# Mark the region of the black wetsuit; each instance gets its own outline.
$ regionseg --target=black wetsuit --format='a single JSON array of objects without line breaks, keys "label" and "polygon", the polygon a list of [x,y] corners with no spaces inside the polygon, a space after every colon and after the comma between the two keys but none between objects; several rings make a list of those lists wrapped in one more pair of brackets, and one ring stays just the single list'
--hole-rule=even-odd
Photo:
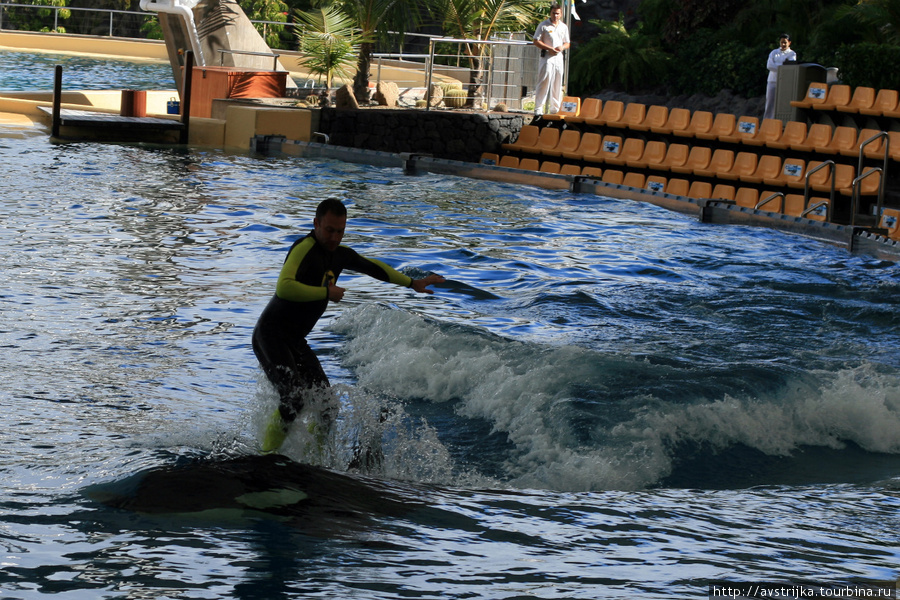
[{"label": "black wetsuit", "polygon": [[344,268],[363,273],[377,279],[408,287],[412,286],[412,279],[381,262],[363,257],[349,247],[339,246],[333,253],[316,241],[313,231],[292,245],[281,271],[274,295],[260,316],[253,333],[252,341],[253,349],[267,377],[276,388],[281,398],[280,413],[286,422],[294,421],[303,405],[303,395],[312,387],[328,387],[329,381],[319,361],[305,339],[327,308],[329,283],[334,285]]}]

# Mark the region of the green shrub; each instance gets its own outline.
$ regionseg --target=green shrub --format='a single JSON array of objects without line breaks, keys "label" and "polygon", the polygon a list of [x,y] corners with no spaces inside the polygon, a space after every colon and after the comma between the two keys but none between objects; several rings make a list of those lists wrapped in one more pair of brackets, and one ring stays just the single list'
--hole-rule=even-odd
[{"label": "green shrub", "polygon": [[735,94],[747,97],[755,97],[765,93],[767,75],[766,60],[771,48],[761,45],[749,47],[735,41],[717,41],[708,31],[702,30],[691,36],[678,47],[674,63],[673,84],[675,93],[688,94],[700,93],[712,96],[717,95],[722,89],[731,89]]},{"label": "green shrub", "polygon": [[841,45],[834,56],[834,66],[839,67],[839,76],[842,82],[851,86],[864,86],[876,88],[900,89],[900,71],[887,65],[896,65],[900,59],[900,47],[892,45],[869,43],[865,42],[849,45]]}]

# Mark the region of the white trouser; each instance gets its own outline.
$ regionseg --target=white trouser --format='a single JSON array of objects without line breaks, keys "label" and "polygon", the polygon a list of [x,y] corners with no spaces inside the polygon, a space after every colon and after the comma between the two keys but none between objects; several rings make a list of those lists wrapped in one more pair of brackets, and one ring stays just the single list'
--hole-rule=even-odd
[{"label": "white trouser", "polygon": [[765,108],[764,115],[764,119],[773,119],[775,114],[775,104],[777,81],[771,81],[767,83]]},{"label": "white trouser", "polygon": [[564,66],[562,53],[550,58],[542,58],[539,65],[538,82],[535,95],[535,114],[540,115],[544,113],[544,105],[549,100],[549,107],[548,114],[553,114],[559,112],[562,99],[562,86]]}]

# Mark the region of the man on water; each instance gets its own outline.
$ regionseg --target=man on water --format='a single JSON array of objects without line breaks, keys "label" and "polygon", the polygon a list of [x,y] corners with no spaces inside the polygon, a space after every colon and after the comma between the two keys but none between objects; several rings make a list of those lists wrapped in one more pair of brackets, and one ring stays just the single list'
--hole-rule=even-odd
[{"label": "man on water", "polygon": [[296,419],[308,396],[317,388],[328,388],[329,381],[318,359],[305,339],[326,309],[328,301],[340,302],[346,290],[335,283],[345,268],[365,274],[377,279],[410,288],[420,293],[433,293],[428,286],[444,282],[444,278],[435,274],[414,280],[379,261],[363,257],[350,248],[340,244],[345,231],[347,216],[346,207],[338,200],[333,198],[322,201],[317,208],[311,232],[292,245],[280,273],[275,294],[261,314],[252,336],[253,350],[270,382],[274,385],[280,397],[279,407],[268,424],[262,446],[263,452],[273,452],[281,446],[291,423]]}]

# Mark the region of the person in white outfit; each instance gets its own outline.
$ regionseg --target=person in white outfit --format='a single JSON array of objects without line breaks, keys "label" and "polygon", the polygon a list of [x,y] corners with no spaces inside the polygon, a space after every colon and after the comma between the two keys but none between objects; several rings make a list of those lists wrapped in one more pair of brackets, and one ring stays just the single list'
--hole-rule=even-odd
[{"label": "person in white outfit", "polygon": [[785,33],[780,36],[779,43],[779,47],[775,49],[769,54],[767,62],[768,75],[764,118],[774,118],[775,108],[775,101],[778,69],[785,61],[797,61],[797,55],[795,51],[791,49],[791,40],[790,35]]},{"label": "person in white outfit", "polygon": [[543,115],[545,104],[549,101],[549,113],[557,113],[560,109],[562,98],[562,87],[564,68],[563,52],[570,47],[570,41],[568,27],[561,22],[562,10],[559,5],[553,4],[550,9],[549,18],[541,22],[534,33],[534,45],[541,49],[541,55],[535,99],[535,115]]}]

